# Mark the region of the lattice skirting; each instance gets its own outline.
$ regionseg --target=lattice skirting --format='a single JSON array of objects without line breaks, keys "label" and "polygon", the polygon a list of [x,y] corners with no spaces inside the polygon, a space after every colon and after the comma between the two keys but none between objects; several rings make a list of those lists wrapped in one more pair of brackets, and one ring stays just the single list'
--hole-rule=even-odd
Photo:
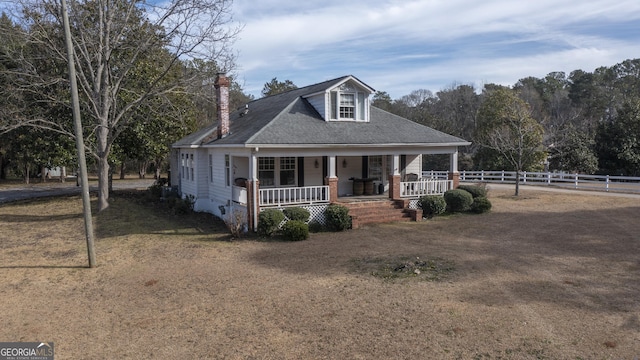
[{"label": "lattice skirting", "polygon": [[408,208],[411,209],[419,209],[419,199],[411,199],[408,205]]},{"label": "lattice skirting", "polygon": [[[306,209],[310,214],[310,216],[306,223],[308,224],[314,222],[316,222],[326,227],[325,211],[329,205],[327,204],[319,204],[317,205],[308,205],[290,206],[293,207],[298,207]],[[285,216],[285,220],[278,226],[281,227],[290,220]],[[287,207],[279,207],[278,210],[282,211]]]}]

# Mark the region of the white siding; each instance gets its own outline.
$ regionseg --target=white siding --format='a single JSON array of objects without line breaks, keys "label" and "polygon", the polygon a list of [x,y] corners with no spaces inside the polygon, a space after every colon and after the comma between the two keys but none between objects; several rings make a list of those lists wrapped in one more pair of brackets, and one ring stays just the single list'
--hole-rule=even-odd
[{"label": "white siding", "polygon": [[325,120],[328,120],[326,114],[327,105],[325,99],[325,95],[324,93],[322,94],[314,95],[314,96],[306,98],[307,100]]},{"label": "white siding", "polygon": [[195,178],[194,180],[196,193],[196,203],[193,210],[200,211],[205,211],[208,206],[208,198],[209,198],[207,182],[208,182],[208,158],[206,149],[197,149],[195,152],[194,174]]},{"label": "white siding", "polygon": [[[304,186],[320,186],[324,185],[322,162],[322,157],[304,157]],[[316,169],[315,164],[317,160],[318,166]]]},{"label": "white siding", "polygon": [[421,155],[407,155],[406,158],[406,170],[405,174],[409,174],[411,173],[416,174],[421,177],[422,171],[422,160]]},{"label": "white siding", "polygon": [[213,166],[214,170],[213,177],[213,183],[209,185],[210,198],[215,201],[224,202],[226,205],[226,201],[231,198],[231,187],[226,187],[225,168],[225,153],[221,151],[212,151],[211,153],[213,156]]},{"label": "white siding", "polygon": [[236,178],[242,178],[249,179],[249,157],[233,157],[232,184]]},{"label": "white siding", "polygon": [[[349,178],[362,178],[362,157],[359,156],[355,157],[342,157],[338,156],[337,161],[338,191],[339,196],[349,195],[353,195],[353,181],[349,180]],[[343,168],[343,160],[346,160],[347,166]]]}]

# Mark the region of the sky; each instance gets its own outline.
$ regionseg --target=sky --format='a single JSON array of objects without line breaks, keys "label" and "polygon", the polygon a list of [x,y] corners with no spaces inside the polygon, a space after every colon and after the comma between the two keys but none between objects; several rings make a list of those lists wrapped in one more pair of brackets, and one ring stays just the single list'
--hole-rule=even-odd
[{"label": "sky", "polygon": [[530,76],[541,78],[553,71],[569,72],[579,69],[591,72],[602,66],[611,66],[628,59],[640,58],[640,0],[328,0],[234,0],[233,17],[244,26],[234,46],[237,55],[235,76],[245,92],[259,98],[264,84],[275,77],[280,81],[290,80],[300,87],[347,75],[353,75],[377,91],[386,91],[394,100],[421,88],[435,92],[462,84],[472,85],[479,89],[486,83],[513,85],[520,79]]}]

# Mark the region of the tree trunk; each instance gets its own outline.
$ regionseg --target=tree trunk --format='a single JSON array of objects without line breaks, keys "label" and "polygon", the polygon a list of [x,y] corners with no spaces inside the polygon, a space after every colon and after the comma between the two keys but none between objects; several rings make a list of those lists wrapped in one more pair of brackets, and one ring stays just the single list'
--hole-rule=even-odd
[{"label": "tree trunk", "polygon": [[149,162],[145,161],[139,163],[139,178],[141,179],[145,179],[146,174],[146,170],[148,163]]},{"label": "tree trunk", "polygon": [[108,201],[109,197],[109,166],[107,156],[101,156],[98,160],[98,210],[99,212],[106,209],[109,205]]},{"label": "tree trunk", "polygon": [[125,179],[126,173],[125,175],[126,166],[125,161],[123,161],[120,166],[120,179],[123,180]]},{"label": "tree trunk", "polygon": [[162,160],[158,159],[156,161],[156,166],[154,178],[157,180],[159,180],[161,175],[161,170]]},{"label": "tree trunk", "polygon": [[108,158],[110,150],[110,146],[108,142],[109,131],[108,126],[107,116],[105,114],[105,119],[100,119],[100,123],[104,125],[99,127],[96,133],[98,161],[97,160],[98,180],[98,213],[109,207],[108,199],[109,201],[109,177],[110,169],[108,161]]},{"label": "tree trunk", "polygon": [[25,183],[28,184],[30,183],[30,170],[29,165],[28,163],[24,165],[25,173]]},{"label": "tree trunk", "polygon": [[520,176],[520,170],[516,171],[515,189],[515,196],[519,196],[519,192]]}]

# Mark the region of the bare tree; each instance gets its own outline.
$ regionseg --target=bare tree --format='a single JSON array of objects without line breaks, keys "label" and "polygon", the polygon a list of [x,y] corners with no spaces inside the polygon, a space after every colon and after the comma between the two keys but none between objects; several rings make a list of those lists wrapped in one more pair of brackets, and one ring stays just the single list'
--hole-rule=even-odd
[{"label": "bare tree", "polygon": [[[89,150],[97,162],[99,185],[98,211],[108,208],[109,155],[115,140],[128,126],[137,121],[145,121],[144,117],[133,116],[138,109],[154,99],[165,98],[167,94],[184,91],[186,85],[198,78],[198,73],[187,71],[182,62],[197,58],[216,63],[220,69],[231,70],[233,59],[229,48],[241,29],[233,23],[231,12],[232,0],[174,0],[170,2],[148,2],[133,0],[80,0],[69,2],[78,83],[80,88],[83,119],[91,119],[84,126]],[[60,4],[55,0],[19,0],[12,17],[18,25],[10,29],[1,28],[0,33],[19,29],[23,45],[12,50],[8,55],[21,66],[10,71],[16,81],[12,88],[42,104],[68,106],[68,100],[58,88],[68,88],[65,71],[59,67],[66,63],[61,31]],[[48,128],[73,137],[73,129],[68,122],[61,122],[50,116],[42,117],[42,113],[24,112],[20,119],[20,123]]]},{"label": "bare tree", "polygon": [[513,167],[516,173],[515,195],[519,196],[520,173],[530,167],[542,164],[545,154],[542,148],[543,128],[531,115],[531,108],[510,89],[502,88],[491,92],[479,110],[478,123],[475,140],[482,146],[498,153],[506,163]]}]

